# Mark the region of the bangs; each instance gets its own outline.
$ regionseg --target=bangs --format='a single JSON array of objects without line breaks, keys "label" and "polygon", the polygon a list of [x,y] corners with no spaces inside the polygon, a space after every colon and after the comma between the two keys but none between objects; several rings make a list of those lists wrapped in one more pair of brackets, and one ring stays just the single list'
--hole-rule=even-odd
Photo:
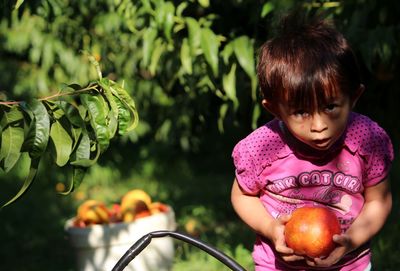
[{"label": "bangs", "polygon": [[353,99],[357,94],[361,81],[360,71],[354,54],[344,36],[328,24],[315,17],[308,21],[297,20],[297,17],[289,17],[283,19],[282,27],[276,37],[265,42],[261,47],[259,53],[259,62],[257,66],[257,73],[262,97],[272,104],[285,103],[293,108],[306,110],[312,112],[323,109],[322,107],[341,94]]},{"label": "bangs", "polygon": [[285,73],[282,77],[282,85],[281,83],[282,90],[278,92],[281,94],[280,101],[286,102],[291,108],[301,109],[309,112],[313,112],[321,110],[323,106],[332,101],[332,99],[340,94],[339,84],[336,80],[337,76],[333,76],[330,72],[319,71],[308,73],[297,74]]},{"label": "bangs", "polygon": [[300,51],[294,52],[293,48],[279,48],[278,50],[271,45],[267,43],[267,48],[260,57],[269,59],[269,61],[265,61],[258,67],[260,82],[264,98],[275,104],[280,103],[287,103],[291,108],[302,109],[311,112],[315,112],[328,103],[335,97],[342,93],[350,94],[352,86],[348,81],[343,69],[339,68],[340,64],[338,60],[328,54],[321,54],[317,57],[316,50],[311,49]]}]

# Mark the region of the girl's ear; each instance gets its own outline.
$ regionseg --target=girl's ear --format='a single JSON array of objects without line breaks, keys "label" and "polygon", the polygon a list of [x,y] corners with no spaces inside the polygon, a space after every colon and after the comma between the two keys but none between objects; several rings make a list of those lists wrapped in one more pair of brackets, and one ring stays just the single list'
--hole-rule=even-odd
[{"label": "girl's ear", "polygon": [[358,100],[363,93],[365,89],[365,86],[362,84],[361,83],[355,95],[352,100],[352,108],[354,108]]},{"label": "girl's ear", "polygon": [[264,99],[261,102],[263,107],[269,112],[276,117],[279,118],[278,111],[277,113],[276,107],[273,106],[268,100]]}]

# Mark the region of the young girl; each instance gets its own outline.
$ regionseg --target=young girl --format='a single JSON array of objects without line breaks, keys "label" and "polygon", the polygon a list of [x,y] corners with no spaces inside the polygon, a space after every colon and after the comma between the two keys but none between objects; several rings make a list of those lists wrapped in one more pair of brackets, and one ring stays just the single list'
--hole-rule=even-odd
[{"label": "young girl", "polygon": [[[391,209],[392,201],[387,177],[393,156],[393,149],[389,138],[384,130],[366,116],[351,111],[364,90],[355,57],[345,38],[325,21],[316,18],[304,23],[296,17],[288,17],[283,21],[279,34],[261,47],[258,68],[259,83],[263,97],[262,106],[276,118],[257,129],[237,144],[233,151],[236,178],[233,185],[231,198],[234,209],[243,221],[257,233],[253,254],[256,270],[371,270],[371,258],[369,241],[382,227]],[[296,255],[292,249],[286,246],[284,239],[285,223],[289,220],[291,211],[303,206],[322,206],[333,209],[341,224],[343,234],[332,237],[337,246],[331,254],[324,257],[312,259],[302,255]]]}]

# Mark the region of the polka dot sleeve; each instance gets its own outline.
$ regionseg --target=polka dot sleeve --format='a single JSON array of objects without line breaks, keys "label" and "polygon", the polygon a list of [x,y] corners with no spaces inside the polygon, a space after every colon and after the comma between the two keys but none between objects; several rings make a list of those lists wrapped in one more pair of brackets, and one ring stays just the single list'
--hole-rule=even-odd
[{"label": "polka dot sleeve", "polygon": [[240,187],[246,192],[250,194],[255,194],[259,192],[259,188],[257,182],[258,177],[256,173],[256,168],[254,160],[249,151],[247,147],[245,139],[237,144],[234,148],[232,154],[233,161],[235,166],[235,172],[236,178]]},{"label": "polka dot sleeve", "polygon": [[371,138],[365,147],[370,154],[367,158],[367,162],[365,174],[366,180],[365,186],[370,186],[374,185],[386,178],[390,169],[394,156],[393,149],[391,141],[389,137],[383,129],[377,125],[372,125],[373,131]]},{"label": "polka dot sleeve", "polygon": [[358,154],[364,163],[363,170],[363,182],[365,186],[373,186],[386,178],[390,169],[394,156],[392,143],[389,137],[383,128],[382,128],[375,122],[366,116],[353,112],[351,115],[350,122],[346,134],[346,138],[345,140],[346,144],[352,152]]}]

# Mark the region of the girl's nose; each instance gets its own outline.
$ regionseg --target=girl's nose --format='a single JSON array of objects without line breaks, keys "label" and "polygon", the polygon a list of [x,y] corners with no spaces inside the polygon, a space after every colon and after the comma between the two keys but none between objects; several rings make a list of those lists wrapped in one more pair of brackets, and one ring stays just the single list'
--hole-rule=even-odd
[{"label": "girl's nose", "polygon": [[324,122],[323,116],[320,115],[322,114],[316,113],[312,116],[311,131],[314,132],[321,132],[327,129],[328,128],[325,121]]}]

